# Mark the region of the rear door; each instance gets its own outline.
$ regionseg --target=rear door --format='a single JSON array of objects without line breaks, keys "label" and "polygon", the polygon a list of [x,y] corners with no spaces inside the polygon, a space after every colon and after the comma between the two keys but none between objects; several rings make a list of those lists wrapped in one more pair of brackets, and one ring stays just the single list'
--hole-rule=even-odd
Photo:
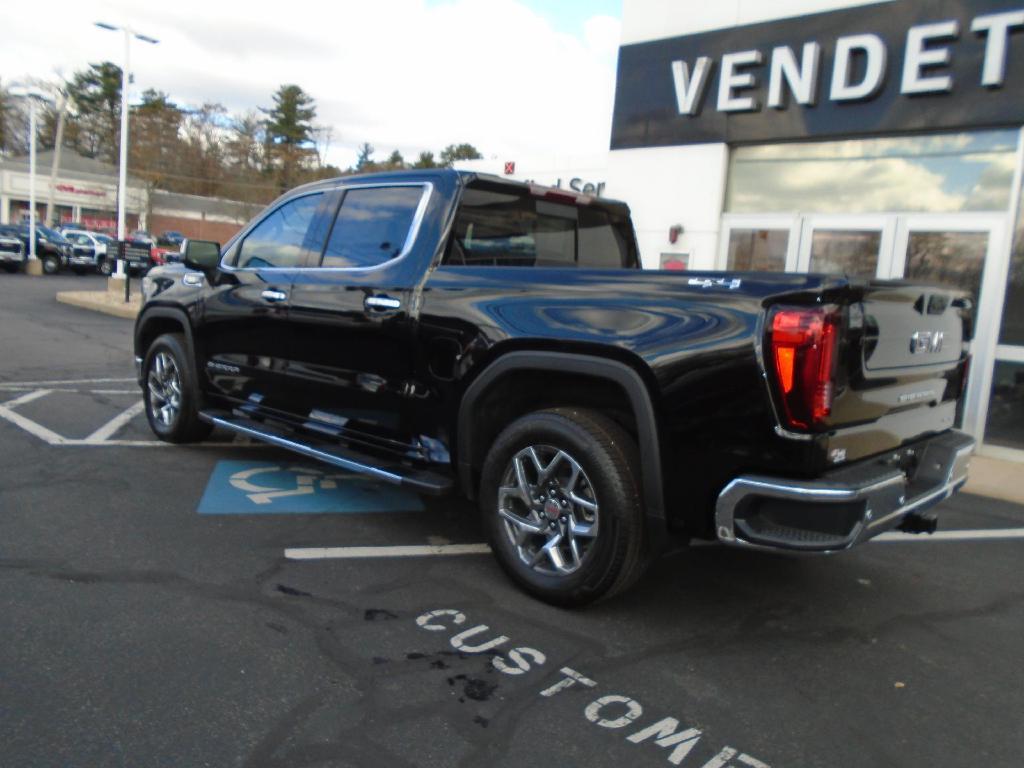
[{"label": "rear door", "polygon": [[323,230],[316,226],[329,193],[317,191],[290,198],[277,205],[248,229],[225,257],[216,285],[206,300],[203,321],[197,330],[200,354],[210,393],[237,403],[246,402],[267,411],[288,411],[290,399],[285,382],[285,372],[293,341],[287,323],[289,297],[297,273],[318,256],[323,242]]},{"label": "rear door", "polygon": [[316,268],[303,271],[292,286],[289,306],[291,339],[288,375],[293,410],[313,428],[369,446],[396,452],[404,456],[415,449],[416,438],[408,416],[413,402],[420,394],[414,379],[415,352],[411,300],[415,284],[424,277],[426,253],[417,260],[410,259],[433,186],[425,182],[395,182],[348,186],[330,200],[329,234]]}]

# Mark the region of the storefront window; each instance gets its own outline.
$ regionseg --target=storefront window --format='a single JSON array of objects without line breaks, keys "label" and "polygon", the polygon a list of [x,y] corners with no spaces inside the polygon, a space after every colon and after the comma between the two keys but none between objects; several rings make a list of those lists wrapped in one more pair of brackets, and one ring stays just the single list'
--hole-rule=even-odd
[{"label": "storefront window", "polygon": [[997,361],[994,367],[992,387],[985,432],[985,443],[1015,448],[1024,449],[1024,364],[1004,361]]},{"label": "storefront window", "polygon": [[729,212],[758,213],[775,212],[836,213],[1005,211],[1009,204],[1017,142],[1017,130],[1001,130],[981,132],[809,143],[794,143],[740,147],[731,152],[726,207]]},{"label": "storefront window", "polygon": [[909,234],[904,276],[917,282],[937,285],[954,286],[970,292],[975,301],[979,298],[982,274],[989,241],[989,234],[985,232],[914,231]]},{"label": "storefront window", "polygon": [[1024,345],[1024,189],[1022,189],[1019,209],[1016,218],[1009,271],[999,343],[1009,345]]},{"label": "storefront window", "polygon": [[733,228],[729,232],[728,258],[727,269],[735,271],[784,271],[790,230]]},{"label": "storefront window", "polygon": [[880,231],[838,230],[816,230],[812,237],[810,259],[810,272],[845,274],[860,277],[874,277],[876,273],[882,235]]}]

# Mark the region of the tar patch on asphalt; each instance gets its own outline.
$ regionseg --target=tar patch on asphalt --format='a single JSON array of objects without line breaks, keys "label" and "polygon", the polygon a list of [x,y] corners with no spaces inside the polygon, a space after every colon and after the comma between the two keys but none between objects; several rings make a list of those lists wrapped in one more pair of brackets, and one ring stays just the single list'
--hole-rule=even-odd
[{"label": "tar patch on asphalt", "polygon": [[199,505],[198,513],[210,515],[283,514],[346,514],[423,511],[424,505],[415,493],[362,476],[325,466],[319,467],[287,462],[222,460],[218,462],[211,476]]}]

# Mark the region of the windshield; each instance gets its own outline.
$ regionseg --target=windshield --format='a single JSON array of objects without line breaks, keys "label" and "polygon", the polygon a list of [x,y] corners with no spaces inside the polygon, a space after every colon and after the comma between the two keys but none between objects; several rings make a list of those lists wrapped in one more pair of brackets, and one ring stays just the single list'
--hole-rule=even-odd
[{"label": "windshield", "polygon": [[60,243],[66,242],[64,237],[59,233],[57,231],[45,226],[37,225],[37,232],[48,240],[53,242]]},{"label": "windshield", "polygon": [[113,242],[113,238],[107,235],[103,234],[95,234],[94,237],[100,242],[104,244],[108,244]]}]

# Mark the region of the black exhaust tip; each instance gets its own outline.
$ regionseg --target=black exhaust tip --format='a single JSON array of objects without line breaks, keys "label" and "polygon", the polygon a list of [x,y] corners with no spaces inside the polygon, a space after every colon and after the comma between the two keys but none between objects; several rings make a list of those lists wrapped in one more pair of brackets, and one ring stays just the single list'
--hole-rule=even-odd
[{"label": "black exhaust tip", "polygon": [[938,527],[938,518],[934,515],[915,514],[913,513],[906,516],[898,527],[898,529],[906,533],[919,534],[923,533],[928,534],[934,533]]}]

